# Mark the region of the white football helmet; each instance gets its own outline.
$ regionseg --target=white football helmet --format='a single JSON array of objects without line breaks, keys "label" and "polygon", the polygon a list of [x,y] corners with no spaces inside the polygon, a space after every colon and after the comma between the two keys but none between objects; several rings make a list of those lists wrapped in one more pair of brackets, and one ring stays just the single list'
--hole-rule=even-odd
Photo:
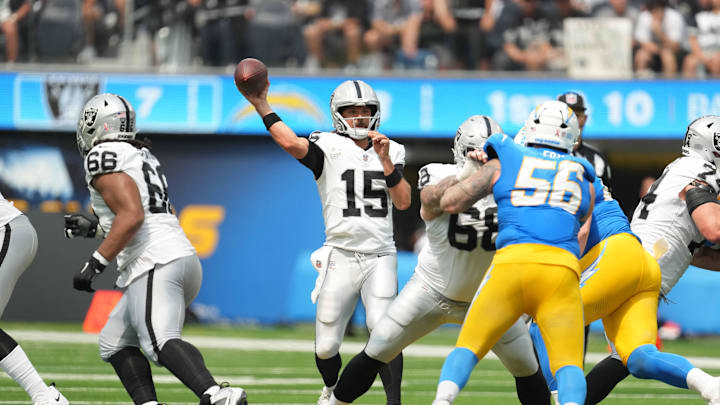
[{"label": "white football helmet", "polygon": [[[374,91],[368,84],[360,80],[349,80],[340,84],[333,92],[330,99],[330,104],[332,123],[337,133],[349,136],[354,139],[363,139],[367,137],[369,131],[379,129],[381,113],[379,100]],[[349,106],[369,106],[371,109],[371,116],[367,117],[355,117],[354,120],[363,119],[368,120],[369,124],[367,128],[354,128],[349,125],[345,118],[341,115],[340,110]]]},{"label": "white football helmet", "polygon": [[571,152],[579,136],[579,127],[577,118],[573,111],[568,105],[563,102],[554,100],[544,102],[535,108],[526,121],[525,126],[525,137],[527,145],[541,145],[559,149],[564,151]]},{"label": "white football helmet", "polygon": [[682,148],[682,155],[699,158],[714,164],[716,168],[720,168],[720,116],[710,115],[706,115],[691,122],[688,127],[685,136]]},{"label": "white football helmet", "polygon": [[135,111],[128,101],[122,97],[114,94],[105,93],[94,96],[84,105],[77,125],[76,138],[79,151],[84,157],[98,142],[106,140],[134,140],[136,135],[135,120]]},{"label": "white football helmet", "polygon": [[455,162],[458,167],[463,167],[468,152],[474,150],[481,150],[489,137],[494,134],[499,133],[503,133],[501,128],[497,122],[491,117],[483,115],[473,115],[464,121],[457,130],[452,150]]}]

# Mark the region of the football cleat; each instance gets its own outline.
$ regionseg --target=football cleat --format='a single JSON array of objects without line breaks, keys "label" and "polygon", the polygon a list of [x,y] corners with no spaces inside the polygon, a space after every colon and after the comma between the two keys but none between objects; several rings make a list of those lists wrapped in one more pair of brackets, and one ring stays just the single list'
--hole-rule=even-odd
[{"label": "football cleat", "polygon": [[437,400],[437,399],[432,402],[432,405],[453,405],[447,400]]},{"label": "football cleat", "polygon": [[48,386],[46,391],[39,401],[35,402],[34,405],[70,405],[69,401],[57,390],[54,383],[52,383]]},{"label": "football cleat", "polygon": [[317,405],[327,405],[330,403],[330,399],[333,391],[333,388],[328,387],[324,386],[322,391],[320,397],[318,398]]},{"label": "football cleat", "polygon": [[246,391],[241,388],[229,387],[229,383],[221,383],[220,388],[216,393],[210,396],[206,395],[202,398],[200,404],[221,405],[248,405]]}]

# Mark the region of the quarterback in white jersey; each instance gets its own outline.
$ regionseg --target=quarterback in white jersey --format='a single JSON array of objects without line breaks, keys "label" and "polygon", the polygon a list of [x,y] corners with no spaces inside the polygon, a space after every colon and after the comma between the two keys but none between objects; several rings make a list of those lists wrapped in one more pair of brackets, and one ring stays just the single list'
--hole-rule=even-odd
[{"label": "quarterback in white jersey", "polygon": [[[339,350],[345,330],[360,296],[365,307],[367,328],[372,330],[397,293],[396,250],[393,238],[392,206],[405,211],[410,205],[410,186],[402,175],[405,158],[405,148],[378,132],[380,121],[380,103],[372,87],[360,80],[349,80],[340,84],[331,95],[330,106],[334,132],[314,132],[307,139],[298,137],[273,111],[267,100],[268,84],[256,94],[242,93],[255,108],[275,142],[314,173],[323,207],[326,237],[324,245],[312,254],[311,261],[319,274],[311,298],[313,303],[317,302],[315,351],[317,367],[325,383],[318,404],[327,404],[337,381],[341,365]],[[380,372],[386,392],[388,404],[400,404],[400,387],[403,357],[399,355]]]},{"label": "quarterback in white jersey", "polygon": [[78,215],[66,217],[66,237],[102,235],[106,237],[84,266],[74,274],[73,285],[75,289],[92,292],[92,281],[117,257],[119,274],[116,285],[123,289],[123,296],[113,310],[99,337],[100,355],[103,360],[110,362],[136,405],[158,404],[148,359],[165,367],[193,391],[204,404],[247,405],[246,394],[243,389],[217,384],[205,365],[201,353],[192,345],[181,339],[185,310],[199,292],[202,278],[202,268],[193,248],[172,211],[168,195],[168,184],[159,162],[150,151],[148,143],[135,140],[135,112],[125,98],[112,94],[99,94],[85,104],[78,123],[77,136],[78,147],[83,157],[92,208],[98,218],[97,222]]},{"label": "quarterback in white jersey", "polygon": [[[38,242],[36,231],[26,216],[0,194],[0,317],[8,303],[18,279],[32,262],[37,252]],[[30,397],[34,405],[68,405],[68,400],[56,390],[54,384],[46,385],[23,350],[13,338],[0,328],[0,368],[11,378],[23,388]]]},{"label": "quarterback in white jersey", "polygon": [[[494,241],[497,229],[497,208],[492,196],[480,200],[463,213],[453,214],[443,211],[439,203],[445,190],[478,167],[477,163],[466,159],[467,151],[480,149],[490,135],[502,132],[498,124],[490,117],[477,115],[469,118],[459,127],[454,142],[455,164],[429,164],[420,169],[418,187],[421,191],[421,216],[425,221],[428,243],[422,248],[414,274],[373,330],[363,351],[353,358],[344,369],[330,403],[335,404],[352,403],[370,388],[380,368],[397,356],[408,345],[445,323],[461,324],[469,306],[493,257],[495,249]],[[549,404],[549,392],[544,385],[526,326],[519,319],[492,349],[516,378],[519,398],[522,404]]]}]

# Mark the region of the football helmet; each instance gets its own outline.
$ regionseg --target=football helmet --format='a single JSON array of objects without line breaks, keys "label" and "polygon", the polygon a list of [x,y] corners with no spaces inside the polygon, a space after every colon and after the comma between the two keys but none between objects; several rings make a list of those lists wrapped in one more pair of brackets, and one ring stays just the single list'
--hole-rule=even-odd
[{"label": "football helmet", "polygon": [[[369,130],[379,130],[381,113],[379,100],[371,86],[360,80],[349,80],[340,84],[333,92],[330,99],[330,107],[333,126],[337,133],[349,136],[354,139],[365,139],[368,135]],[[340,113],[341,109],[350,106],[369,106],[371,109],[371,116],[367,117],[354,117],[353,120],[363,119],[368,120],[369,124],[366,128],[353,128]]]},{"label": "football helmet", "polygon": [[526,145],[541,145],[559,149],[564,151],[571,152],[579,136],[579,127],[577,117],[573,111],[566,103],[560,101],[553,100],[544,102],[535,108],[526,121],[525,125]]},{"label": "football helmet", "polygon": [[720,168],[720,116],[712,115],[707,115],[696,119],[689,124],[685,136],[682,148],[682,155],[699,158],[714,164],[716,168]]},{"label": "football helmet", "polygon": [[94,96],[84,105],[77,125],[76,138],[79,151],[84,157],[99,141],[112,140],[118,140],[122,141],[135,139],[136,134],[135,121],[135,111],[128,101],[122,97],[114,94],[105,93]]},{"label": "football helmet", "polygon": [[463,167],[468,152],[472,150],[481,150],[487,140],[491,135],[502,132],[500,125],[491,117],[484,115],[473,115],[464,121],[457,130],[452,150],[455,162],[458,167]]}]

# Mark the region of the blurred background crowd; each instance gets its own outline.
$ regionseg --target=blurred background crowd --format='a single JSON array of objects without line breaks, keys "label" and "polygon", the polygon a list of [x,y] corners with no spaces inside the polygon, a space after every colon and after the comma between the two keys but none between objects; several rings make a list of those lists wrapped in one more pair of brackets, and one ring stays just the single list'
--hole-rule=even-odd
[{"label": "blurred background crowd", "polygon": [[186,68],[190,66],[230,66],[246,56],[256,57],[273,67],[301,68],[311,72],[325,68],[343,69],[347,73],[378,73],[396,70],[562,71],[566,69],[564,21],[568,18],[624,18],[631,22],[632,65],[636,77],[720,77],[720,0],[308,0],[0,0],[0,56],[4,62],[77,63],[98,66],[121,63],[124,67]]}]

